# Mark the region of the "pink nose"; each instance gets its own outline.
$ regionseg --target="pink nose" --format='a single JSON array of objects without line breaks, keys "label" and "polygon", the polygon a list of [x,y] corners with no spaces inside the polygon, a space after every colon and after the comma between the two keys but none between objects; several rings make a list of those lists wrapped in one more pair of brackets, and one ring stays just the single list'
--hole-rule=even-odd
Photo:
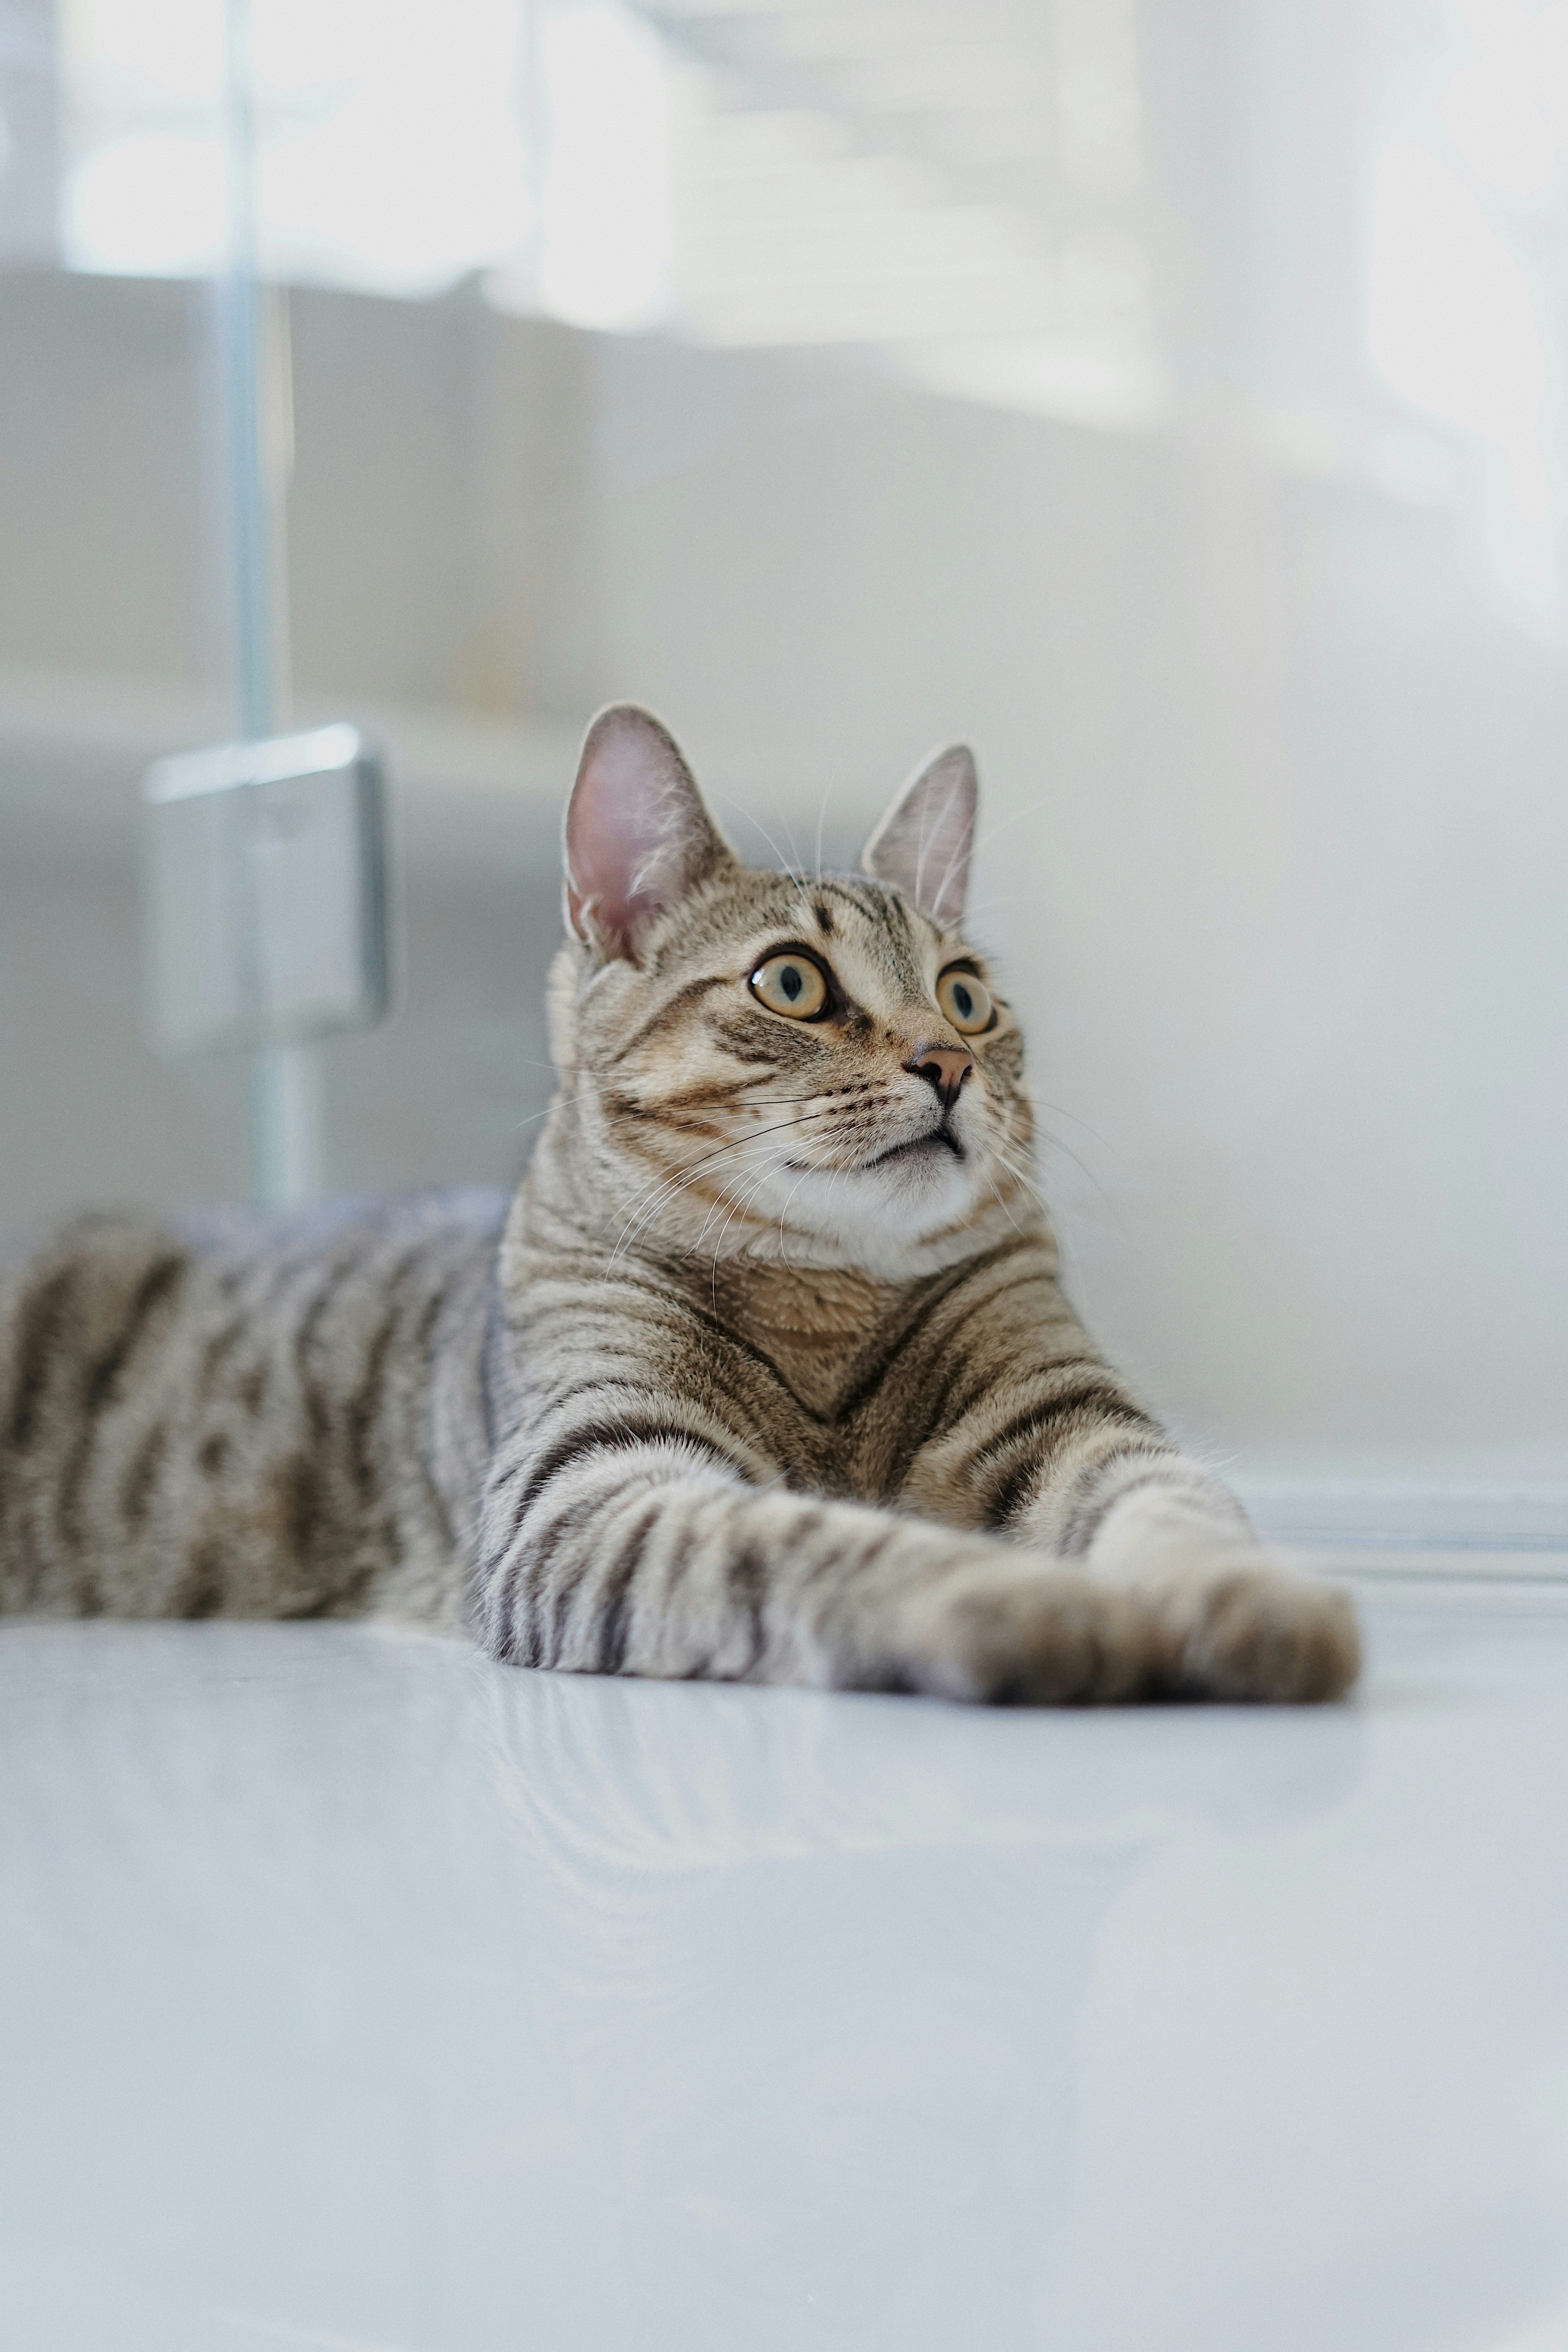
[{"label": "pink nose", "polygon": [[961,1049],[919,1047],[904,1067],[927,1080],[937,1093],[945,1114],[956,1100],[963,1084],[973,1066],[972,1055]]}]

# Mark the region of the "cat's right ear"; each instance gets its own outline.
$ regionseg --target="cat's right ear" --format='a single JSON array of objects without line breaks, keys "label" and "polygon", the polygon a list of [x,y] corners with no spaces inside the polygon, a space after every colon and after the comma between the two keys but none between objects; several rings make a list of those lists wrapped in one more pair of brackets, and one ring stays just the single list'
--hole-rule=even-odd
[{"label": "cat's right ear", "polygon": [[965,745],[953,745],[931,756],[910,781],[879,823],[861,854],[861,869],[900,888],[920,908],[943,924],[955,924],[963,919],[978,800],[978,786],[973,755]]},{"label": "cat's right ear", "polygon": [[588,728],[564,821],[564,904],[566,921],[575,936],[607,958],[635,959],[638,936],[649,920],[682,898],[733,855],[713,824],[679,749],[661,723],[637,706],[622,703],[601,711]]}]

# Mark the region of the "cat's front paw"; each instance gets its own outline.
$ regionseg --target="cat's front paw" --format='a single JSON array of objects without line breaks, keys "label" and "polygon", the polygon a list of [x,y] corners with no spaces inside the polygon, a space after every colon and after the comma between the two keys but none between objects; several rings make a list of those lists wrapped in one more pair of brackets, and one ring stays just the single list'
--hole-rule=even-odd
[{"label": "cat's front paw", "polygon": [[1157,1641],[1151,1615],[1136,1597],[1081,1576],[1026,1564],[989,1561],[956,1570],[907,1601],[893,1648],[887,1685],[958,1699],[998,1705],[1051,1706],[1117,1703],[1145,1696],[1157,1668]]},{"label": "cat's front paw", "polygon": [[1348,1597],[1331,1588],[1282,1573],[1259,1544],[1236,1500],[1206,1475],[1178,1463],[1169,1479],[1151,1478],[1131,1490],[1110,1510],[1089,1551],[1089,1570],[1145,1603],[1160,1629],[1153,1685],[1163,1696],[1283,1703],[1321,1702],[1341,1697],[1361,1671],[1361,1645],[1355,1613]]},{"label": "cat's front paw", "polygon": [[1173,1696],[1282,1703],[1324,1702],[1342,1697],[1361,1671],[1361,1641],[1353,1606],[1347,1596],[1329,1587],[1280,1574],[1261,1561],[1255,1565],[1231,1562],[1205,1573],[1188,1573],[1147,1590],[1163,1633],[1155,1679],[1161,1691]]}]

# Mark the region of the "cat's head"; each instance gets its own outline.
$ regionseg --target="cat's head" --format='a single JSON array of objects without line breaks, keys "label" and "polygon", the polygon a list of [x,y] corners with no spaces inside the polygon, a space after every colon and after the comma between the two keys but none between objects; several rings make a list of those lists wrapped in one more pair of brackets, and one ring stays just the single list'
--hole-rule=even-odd
[{"label": "cat's head", "polygon": [[894,1272],[1000,1216],[1024,1220],[1031,1130],[1018,1028],[984,961],[960,929],[977,802],[973,760],[962,747],[938,753],[891,803],[851,875],[784,874],[743,866],[716,828],[676,743],[647,712],[617,705],[590,727],[564,824],[567,940],[552,977],[552,1034],[581,1176],[623,1215],[624,1232],[706,1255],[747,1253]]}]

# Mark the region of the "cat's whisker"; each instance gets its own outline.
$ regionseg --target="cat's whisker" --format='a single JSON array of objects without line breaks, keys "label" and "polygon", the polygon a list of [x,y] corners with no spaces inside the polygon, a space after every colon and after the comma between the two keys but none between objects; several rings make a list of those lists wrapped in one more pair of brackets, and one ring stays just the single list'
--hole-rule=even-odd
[{"label": "cat's whisker", "polygon": [[[599,1123],[604,1133],[626,1126],[633,1126],[646,1130],[650,1127],[658,1127],[679,1132],[691,1132],[690,1123],[664,1118],[656,1105],[646,1108],[601,1119]],[[796,1097],[752,1098],[742,1107],[747,1109],[757,1108],[784,1107],[797,1103],[809,1103],[815,1098],[812,1095]],[[714,1106],[716,1112],[723,1106]]]},{"label": "cat's whisker", "polygon": [[1049,797],[1042,797],[980,832],[973,844],[973,853],[976,857],[1004,834],[1018,824],[1048,809],[1053,804]]},{"label": "cat's whisker", "polygon": [[793,866],[798,864],[798,858],[786,857],[772,835],[753,813],[728,795],[715,793],[710,795],[723,805],[734,811],[760,835],[773,855],[779,868],[787,873]]},{"label": "cat's whisker", "polygon": [[1107,1150],[1120,1158],[1116,1146],[1079,1116],[1065,1107],[1048,1101],[1031,1092],[1031,1097],[1037,1108],[1046,1109],[1057,1116],[1066,1117],[1089,1135]]},{"label": "cat's whisker", "polygon": [[[784,1163],[775,1150],[767,1155],[766,1162],[752,1185],[742,1194],[738,1193],[731,1198],[726,1215],[714,1245],[712,1276],[712,1284],[716,1287],[717,1265],[725,1234],[736,1213],[745,1213],[763,1188]],[[684,1255],[690,1256],[700,1255],[709,1226],[722,1202],[715,1202],[710,1208],[699,1234]]]},{"label": "cat's whisker", "polygon": [[[787,1095],[775,1097],[761,1097],[745,1094],[743,1082],[733,1089],[734,1097],[746,1108],[790,1106],[821,1099],[821,1089],[812,1089],[799,1095]],[[693,1097],[671,1097],[668,1100],[677,1108],[710,1107],[716,1111],[729,1108],[728,1098],[720,1102],[698,1106]],[[658,1115],[655,1113],[638,1113],[642,1116]]]},{"label": "cat's whisker", "polygon": [[[631,1247],[674,1198],[691,1182],[703,1166],[710,1167],[724,1154],[711,1155],[710,1160],[667,1181],[660,1197],[647,1207],[646,1212],[633,1212],[637,1231],[629,1239],[624,1232],[615,1255],[619,1255],[622,1244]],[[758,1180],[741,1199],[731,1195],[730,1208],[716,1247],[721,1246],[723,1234],[738,1210],[743,1213],[773,1174],[790,1163],[775,1150],[767,1154],[767,1163]],[[760,1132],[760,1136],[739,1139],[731,1148],[742,1162],[750,1146],[786,1127],[793,1129],[807,1122],[804,1119],[781,1123]],[[710,1205],[699,1234],[687,1254],[700,1250],[712,1220],[722,1202],[718,1200]],[[826,1171],[806,1168],[802,1170],[796,1186],[792,1189],[791,1197],[809,1174],[826,1172],[837,1174],[842,1171]],[[819,1114],[807,1114],[807,1118],[837,1117],[837,1106],[827,1106]]]},{"label": "cat's whisker", "polygon": [[552,1101],[542,1110],[530,1115],[519,1121],[508,1131],[514,1135],[520,1135],[528,1128],[549,1117],[555,1105]]},{"label": "cat's whisker", "polygon": [[821,1118],[836,1116],[837,1107],[825,1107],[817,1111],[804,1111],[795,1118],[781,1122],[774,1122],[760,1129],[731,1139],[687,1170],[679,1171],[676,1177],[655,1176],[634,1197],[634,1203],[640,1202],[648,1187],[656,1188],[667,1182],[687,1181],[723,1158],[728,1152],[741,1149],[770,1135],[784,1131]]},{"label": "cat's whisker", "polygon": [[[700,1255],[709,1228],[721,1207],[725,1206],[725,1196],[721,1195],[710,1204],[699,1233],[690,1245],[687,1255]],[[781,1161],[775,1150],[766,1154],[766,1163],[752,1190],[746,1197],[748,1202],[774,1172],[779,1165],[788,1164]],[[730,1213],[733,1213],[733,1201]],[[721,1228],[720,1239],[723,1239]]]},{"label": "cat's whisker", "polygon": [[807,895],[806,878],[803,875],[797,877],[798,901],[803,934],[810,935],[815,929],[816,921],[816,910]]},{"label": "cat's whisker", "polygon": [[1070,1145],[1042,1125],[1037,1129],[1038,1139],[1048,1148],[1060,1152],[1076,1165],[1087,1178],[1108,1207],[1112,1205],[1110,1196],[1093,1170]]},{"label": "cat's whisker", "polygon": [[832,1172],[824,1202],[824,1217],[826,1222],[827,1212],[831,1206],[833,1192],[839,1177],[845,1171],[835,1169]]},{"label": "cat's whisker", "polygon": [[642,1210],[643,1194],[637,1195],[631,1206],[629,1221],[616,1244],[610,1261],[612,1268],[629,1240],[639,1236],[672,1197],[730,1154],[740,1152],[771,1136],[811,1122],[814,1118],[835,1116],[837,1108],[816,1113],[805,1112],[797,1119],[773,1123],[752,1136],[739,1138],[673,1177],[651,1180],[654,1189],[661,1193],[644,1215]]},{"label": "cat's whisker", "polygon": [[1024,1237],[1026,1229],[1018,1223],[1006,1199],[994,1176],[987,1178],[990,1187],[1003,1211],[1016,1233]]},{"label": "cat's whisker", "polygon": [[1013,1185],[1024,1192],[1043,1209],[1047,1206],[1043,1192],[1029,1172],[1013,1159],[1001,1147],[994,1147],[992,1153],[994,1164],[1011,1179]]},{"label": "cat's whisker", "polygon": [[832,785],[831,781],[825,785],[820,803],[816,831],[816,878],[819,885],[823,878],[823,842],[826,814]]},{"label": "cat's whisker", "polygon": [[776,1166],[766,1170],[745,1197],[744,1202],[738,1201],[732,1204],[715,1243],[712,1265],[712,1291],[716,1302],[717,1266],[724,1237],[736,1213],[745,1213],[771,1175],[776,1171]]},{"label": "cat's whisker", "polygon": [[814,1171],[806,1168],[802,1171],[781,1206],[778,1219],[781,1257],[782,1262],[788,1265],[787,1242],[785,1220],[789,1207],[801,1186]]},{"label": "cat's whisker", "polygon": [[992,1155],[997,1163],[1044,1204],[1044,1194],[1035,1175],[1016,1159],[1001,1145],[993,1145]]}]

